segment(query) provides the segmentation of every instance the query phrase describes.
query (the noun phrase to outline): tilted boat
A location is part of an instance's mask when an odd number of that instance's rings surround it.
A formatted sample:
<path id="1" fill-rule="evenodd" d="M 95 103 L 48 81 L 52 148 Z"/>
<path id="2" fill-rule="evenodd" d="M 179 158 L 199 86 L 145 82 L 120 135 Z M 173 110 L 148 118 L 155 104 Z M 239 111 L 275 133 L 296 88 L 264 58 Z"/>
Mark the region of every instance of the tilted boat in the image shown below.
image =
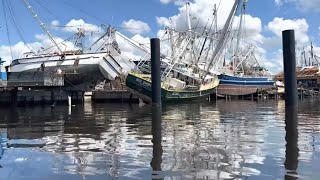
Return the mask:
<path id="1" fill-rule="evenodd" d="M 191 85 L 186 85 L 186 83 L 176 78 L 171 78 L 168 83 L 164 83 L 161 87 L 161 98 L 162 102 L 168 102 L 175 101 L 173 102 L 192 100 L 204 98 L 209 96 L 215 89 L 219 83 L 218 78 L 208 76 L 206 83 L 199 83 L 202 81 L 198 78 L 198 83 Z M 151 102 L 152 93 L 151 84 L 151 74 L 143 74 L 129 73 L 126 79 L 126 83 L 127 89 L 138 96 L 138 97 L 147 102 Z M 192 81 L 197 81 L 196 79 L 192 79 Z M 172 86 L 175 84 L 177 86 Z"/>
<path id="2" fill-rule="evenodd" d="M 216 36 L 217 32 L 217 29 L 208 28 L 204 30 L 202 34 L 194 32 L 192 30 L 189 17 L 187 20 L 188 30 L 184 32 L 177 32 L 172 28 L 166 28 L 166 32 L 164 33 L 170 37 L 162 38 L 170 42 L 169 43 L 171 53 L 161 55 L 161 63 L 166 65 L 161 74 L 161 97 L 163 102 L 199 99 L 202 99 L 207 97 L 214 92 L 219 83 L 218 75 L 214 73 L 214 69 L 220 60 L 226 44 L 226 37 L 233 23 L 231 23 L 238 5 L 238 1 L 235 1 L 225 24 L 218 37 Z M 151 87 L 152 83 L 150 74 L 142 73 L 129 73 L 126 79 L 126 85 L 129 91 L 141 98 L 143 100 L 149 102 L 151 101 Z M 144 67 L 145 62 L 150 62 L 143 60 L 137 64 L 139 68 Z M 187 4 L 187 14 L 189 14 L 189 9 Z M 218 43 L 214 46 L 213 45 L 214 40 Z M 214 17 L 213 21 L 217 21 Z"/>
<path id="3" fill-rule="evenodd" d="M 83 89 L 89 89 L 95 86 L 98 82 L 106 79 L 111 81 L 121 75 L 129 72 L 136 68 L 136 65 L 133 59 L 126 56 L 122 53 L 116 39 L 116 34 L 122 35 L 110 26 L 108 28 L 106 32 L 92 44 L 89 48 L 85 49 L 81 46 L 82 49 L 71 50 L 65 51 L 61 49 L 62 43 L 57 43 L 33 9 L 27 0 L 23 0 L 25 4 L 39 23 L 46 34 L 54 45 L 53 47 L 47 49 L 43 48 L 36 53 L 34 52 L 25 53 L 23 58 L 14 59 L 6 69 L 8 73 L 8 86 L 62 86 Z M 75 45 L 85 36 L 85 30 L 79 27 L 79 31 L 74 35 L 77 37 Z M 95 51 L 87 51 L 95 45 L 99 48 Z"/>

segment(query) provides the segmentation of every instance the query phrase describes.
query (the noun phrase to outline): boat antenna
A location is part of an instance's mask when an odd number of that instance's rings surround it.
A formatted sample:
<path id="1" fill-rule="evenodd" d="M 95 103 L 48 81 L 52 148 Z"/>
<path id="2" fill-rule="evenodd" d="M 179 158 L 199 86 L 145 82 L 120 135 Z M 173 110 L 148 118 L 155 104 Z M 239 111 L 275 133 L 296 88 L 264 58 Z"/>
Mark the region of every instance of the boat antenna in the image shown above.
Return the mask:
<path id="1" fill-rule="evenodd" d="M 303 53 L 304 61 L 304 65 L 307 66 L 307 62 L 306 55 L 304 48 L 303 49 Z"/>
<path id="2" fill-rule="evenodd" d="M 311 56 L 312 62 L 313 64 L 314 58 L 313 47 L 312 40 L 311 43 L 311 48 L 310 46 L 311 49 L 310 54 Z"/>
<path id="3" fill-rule="evenodd" d="M 192 30 L 190 16 L 191 15 L 190 12 L 190 4 L 188 1 L 186 4 L 186 15 L 187 21 L 188 31 L 191 32 Z"/>
<path id="4" fill-rule="evenodd" d="M 27 7 L 33 15 L 34 17 L 38 22 L 42 28 L 47 34 L 49 38 L 57 48 L 58 49 L 61 54 L 62 52 L 62 51 L 55 40 L 54 40 L 52 36 L 45 26 L 45 25 L 38 16 L 32 7 L 27 0 L 23 0 L 23 1 Z"/>

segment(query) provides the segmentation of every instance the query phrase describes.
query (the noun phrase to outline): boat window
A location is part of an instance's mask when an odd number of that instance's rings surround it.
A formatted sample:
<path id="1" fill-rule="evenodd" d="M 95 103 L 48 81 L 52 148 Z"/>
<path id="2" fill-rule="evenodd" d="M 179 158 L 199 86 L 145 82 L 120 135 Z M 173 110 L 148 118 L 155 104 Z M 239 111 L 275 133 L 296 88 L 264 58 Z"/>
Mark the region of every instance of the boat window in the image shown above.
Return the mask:
<path id="1" fill-rule="evenodd" d="M 13 60 L 11 64 L 11 66 L 15 65 L 20 64 L 18 60 Z"/>

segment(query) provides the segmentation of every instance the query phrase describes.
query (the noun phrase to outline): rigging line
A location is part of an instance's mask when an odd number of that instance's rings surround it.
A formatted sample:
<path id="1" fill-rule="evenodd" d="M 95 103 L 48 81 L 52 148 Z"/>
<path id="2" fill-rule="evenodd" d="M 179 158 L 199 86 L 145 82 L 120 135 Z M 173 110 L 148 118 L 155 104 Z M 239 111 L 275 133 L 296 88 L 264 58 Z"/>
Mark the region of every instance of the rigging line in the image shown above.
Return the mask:
<path id="1" fill-rule="evenodd" d="M 36 2 L 37 5 L 38 3 L 39 7 L 40 5 L 42 9 L 43 8 L 45 10 L 55 18 L 57 18 L 57 16 L 53 13 L 52 12 L 51 10 L 50 10 L 45 6 L 41 3 L 39 2 L 41 1 L 36 0 L 32 0 Z"/>
<path id="2" fill-rule="evenodd" d="M 57 44 L 63 44 L 63 43 L 68 41 L 74 38 L 72 37 L 74 36 L 70 37 L 64 40 Z M 42 51 L 46 51 L 50 49 L 55 47 L 55 45 L 51 46 L 42 50 Z"/>
<path id="3" fill-rule="evenodd" d="M 118 26 L 112 26 L 115 28 L 120 29 L 133 30 L 149 30 L 149 28 L 134 28 L 130 27 Z"/>
<path id="4" fill-rule="evenodd" d="M 12 6 L 11 1 L 6 0 L 9 12 L 10 15 L 14 25 L 15 25 L 17 31 L 21 39 L 27 48 L 31 51 L 32 51 L 32 48 L 27 44 L 25 39 L 24 38 L 22 34 L 21 29 L 18 25 L 15 18 L 15 14 L 13 9 Z"/>
<path id="5" fill-rule="evenodd" d="M 27 0 L 22 0 L 26 6 L 26 7 L 37 21 L 38 21 L 39 24 L 43 30 L 47 35 L 54 45 L 56 45 L 56 46 L 60 53 L 62 53 L 62 51 L 59 46 L 58 46 L 56 41 L 55 41 L 53 37 L 50 33 L 45 26 L 45 25 L 38 16 L 30 4 Z"/>
<path id="6" fill-rule="evenodd" d="M 221 0 L 220 0 L 218 6 L 216 10 L 217 12 L 219 9 L 221 4 Z"/>
<path id="7" fill-rule="evenodd" d="M 4 16 L 5 20 L 6 31 L 9 45 L 11 58 L 10 63 L 12 62 L 13 58 L 11 43 L 8 24 L 7 17 L 7 15 L 5 5 L 5 1 L 2 1 L 3 9 Z"/>
<path id="8" fill-rule="evenodd" d="M 91 15 L 86 11 L 78 7 L 75 7 L 74 4 L 70 4 L 70 3 L 64 0 L 61 0 L 62 3 L 70 7 L 83 13 L 84 14 L 93 18 L 101 23 L 106 23 L 105 20 L 102 19 L 96 16 L 92 15 Z M 111 24 L 109 23 L 108 23 L 106 24 Z"/>
<path id="9" fill-rule="evenodd" d="M 55 18 L 57 19 L 61 19 L 56 15 L 49 9 L 40 2 L 42 1 L 34 0 L 36 3 L 44 9 Z M 68 26 L 64 26 L 67 28 L 71 31 L 75 33 L 77 32 L 75 31 L 69 27 Z M 55 27 L 53 26 L 46 26 L 49 27 Z"/>

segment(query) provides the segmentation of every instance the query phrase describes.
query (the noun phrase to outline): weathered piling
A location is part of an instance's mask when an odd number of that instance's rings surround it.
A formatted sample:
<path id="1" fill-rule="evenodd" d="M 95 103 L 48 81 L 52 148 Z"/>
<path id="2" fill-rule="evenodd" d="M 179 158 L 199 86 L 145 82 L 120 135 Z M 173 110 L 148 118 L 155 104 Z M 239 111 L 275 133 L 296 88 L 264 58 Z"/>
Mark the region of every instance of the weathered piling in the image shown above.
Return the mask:
<path id="1" fill-rule="evenodd" d="M 296 66 L 295 45 L 295 41 L 294 30 L 286 30 L 282 32 L 283 40 L 283 54 L 284 70 L 285 92 L 285 126 L 286 134 L 285 138 L 287 143 L 286 146 L 286 159 L 284 164 L 288 174 L 285 175 L 285 179 L 289 178 L 297 174 L 298 160 L 299 153 L 298 142 L 298 131 L 297 126 L 298 122 L 297 115 L 297 109 L 298 95 L 296 75 Z"/>
<path id="2" fill-rule="evenodd" d="M 286 30 L 282 32 L 283 44 L 283 55 L 284 71 L 285 91 L 285 105 L 288 106 L 296 107 L 297 106 L 298 96 L 297 88 L 296 71 L 296 62 L 295 45 L 295 41 L 294 30 Z"/>
<path id="3" fill-rule="evenodd" d="M 151 40 L 151 72 L 152 90 L 152 103 L 154 104 L 161 105 L 161 87 L 160 62 L 160 42 L 159 38 L 154 38 L 152 39 Z"/>

